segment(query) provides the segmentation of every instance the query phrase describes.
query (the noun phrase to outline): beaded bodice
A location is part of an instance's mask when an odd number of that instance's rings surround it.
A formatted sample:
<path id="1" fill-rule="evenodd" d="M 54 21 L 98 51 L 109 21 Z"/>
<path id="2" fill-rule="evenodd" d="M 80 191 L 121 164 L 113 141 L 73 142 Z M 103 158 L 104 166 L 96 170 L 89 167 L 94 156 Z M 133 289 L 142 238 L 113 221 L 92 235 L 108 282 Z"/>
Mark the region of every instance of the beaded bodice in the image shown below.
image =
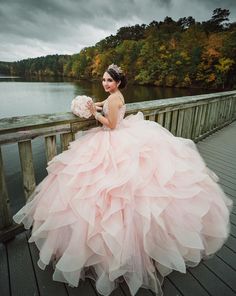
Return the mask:
<path id="1" fill-rule="evenodd" d="M 123 119 L 126 111 L 126 104 L 125 104 L 120 107 L 117 121 L 117 126 L 116 124 L 117 128 Z M 107 117 L 109 112 L 108 107 L 108 100 L 106 100 L 103 106 L 103 112 L 105 117 Z"/>

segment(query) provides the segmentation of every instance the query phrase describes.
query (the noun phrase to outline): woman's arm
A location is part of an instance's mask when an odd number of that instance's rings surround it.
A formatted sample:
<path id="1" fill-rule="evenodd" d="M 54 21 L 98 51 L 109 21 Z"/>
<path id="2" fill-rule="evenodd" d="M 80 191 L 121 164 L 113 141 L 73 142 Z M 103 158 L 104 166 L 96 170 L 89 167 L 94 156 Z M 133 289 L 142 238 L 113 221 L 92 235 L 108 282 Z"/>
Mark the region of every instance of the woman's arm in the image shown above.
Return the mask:
<path id="1" fill-rule="evenodd" d="M 96 104 L 95 105 L 99 107 L 103 106 L 106 100 L 103 101 L 94 103 Z"/>
<path id="2" fill-rule="evenodd" d="M 108 107 L 109 111 L 108 114 L 108 118 L 97 112 L 96 111 L 96 106 L 93 107 L 93 104 L 89 102 L 88 101 L 88 106 L 94 116 L 96 115 L 96 117 L 95 118 L 100 122 L 110 128 L 113 129 L 116 127 L 118 116 L 120 101 L 118 97 L 116 98 L 118 99 L 114 98 L 112 100 L 108 100 Z"/>

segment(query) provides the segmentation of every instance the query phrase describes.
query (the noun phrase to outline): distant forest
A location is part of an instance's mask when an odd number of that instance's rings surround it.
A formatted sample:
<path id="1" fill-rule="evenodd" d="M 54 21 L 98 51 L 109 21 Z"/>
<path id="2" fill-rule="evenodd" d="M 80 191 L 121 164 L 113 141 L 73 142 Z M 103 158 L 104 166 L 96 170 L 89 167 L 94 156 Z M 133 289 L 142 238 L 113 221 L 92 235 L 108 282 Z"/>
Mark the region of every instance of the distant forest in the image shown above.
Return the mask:
<path id="1" fill-rule="evenodd" d="M 211 19 L 199 23 L 192 16 L 180 18 L 177 22 L 168 16 L 162 21 L 152 21 L 149 25 L 144 24 L 124 27 L 120 28 L 115 35 L 111 35 L 100 41 L 93 46 L 82 49 L 79 53 L 71 55 L 50 55 L 43 57 L 31 58 L 13 62 L 0 62 L 0 73 L 24 76 L 57 76 L 70 77 L 76 79 L 100 79 L 104 71 L 109 64 L 114 63 L 122 67 L 129 80 L 134 83 L 173 87 L 199 87 L 217 89 L 231 89 L 236 88 L 236 22 L 229 23 L 230 10 L 218 8 L 213 11 Z"/>

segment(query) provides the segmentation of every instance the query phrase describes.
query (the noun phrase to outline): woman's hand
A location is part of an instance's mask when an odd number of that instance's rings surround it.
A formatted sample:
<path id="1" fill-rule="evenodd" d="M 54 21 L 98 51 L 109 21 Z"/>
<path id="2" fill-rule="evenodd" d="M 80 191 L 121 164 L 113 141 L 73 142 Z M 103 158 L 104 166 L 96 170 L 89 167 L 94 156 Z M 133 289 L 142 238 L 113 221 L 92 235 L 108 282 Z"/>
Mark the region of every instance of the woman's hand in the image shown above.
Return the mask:
<path id="1" fill-rule="evenodd" d="M 87 106 L 90 111 L 94 116 L 97 111 L 95 103 L 91 101 L 89 101 L 88 103 L 87 101 Z"/>

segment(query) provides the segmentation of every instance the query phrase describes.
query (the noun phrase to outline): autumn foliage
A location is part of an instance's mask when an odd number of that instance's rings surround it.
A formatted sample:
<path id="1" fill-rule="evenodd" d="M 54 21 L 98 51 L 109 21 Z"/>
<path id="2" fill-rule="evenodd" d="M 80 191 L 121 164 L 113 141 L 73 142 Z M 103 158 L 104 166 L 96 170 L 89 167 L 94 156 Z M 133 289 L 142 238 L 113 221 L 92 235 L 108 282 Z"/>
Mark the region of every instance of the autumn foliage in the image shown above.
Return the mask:
<path id="1" fill-rule="evenodd" d="M 153 20 L 149 25 L 144 24 L 120 28 L 116 34 L 107 37 L 93 46 L 82 49 L 79 53 L 71 56 L 67 55 L 56 55 L 24 60 L 8 64 L 7 70 L 12 74 L 25 75 L 58 76 L 70 77 L 78 79 L 99 79 L 108 65 L 114 62 L 123 68 L 131 82 L 141 84 L 149 84 L 158 86 L 181 87 L 225 88 L 230 89 L 236 88 L 236 23 L 228 23 L 229 10 L 218 8 L 213 11 L 211 19 L 202 23 L 198 22 L 192 17 L 182 18 L 175 22 L 170 16 L 159 22 Z M 6 70 L 6 63 L 0 63 L 0 69 Z"/>

